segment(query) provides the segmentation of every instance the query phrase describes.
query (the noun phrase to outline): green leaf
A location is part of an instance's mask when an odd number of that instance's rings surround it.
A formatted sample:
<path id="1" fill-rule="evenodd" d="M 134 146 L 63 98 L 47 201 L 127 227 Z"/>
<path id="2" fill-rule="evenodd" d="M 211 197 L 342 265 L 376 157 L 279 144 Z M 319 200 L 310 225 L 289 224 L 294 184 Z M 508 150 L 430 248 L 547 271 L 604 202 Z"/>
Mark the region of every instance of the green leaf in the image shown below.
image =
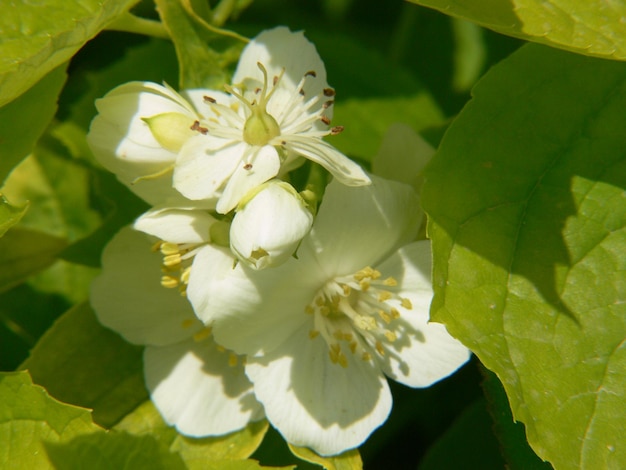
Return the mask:
<path id="1" fill-rule="evenodd" d="M 26 212 L 29 204 L 23 204 L 22 207 L 18 207 L 12 206 L 2 193 L 0 193 L 0 238 L 13 226 L 19 222 Z"/>
<path id="2" fill-rule="evenodd" d="M 42 387 L 33 384 L 27 372 L 13 372 L 9 373 L 0 373 L 0 443 L 0 468 L 22 468 L 37 469 L 52 468 L 46 456 L 44 444 L 52 442 L 65 442 L 77 436 L 101 431 L 92 421 L 88 410 L 64 404 L 50 397 Z"/>
<path id="3" fill-rule="evenodd" d="M 306 461 L 320 465 L 326 470 L 361 470 L 363 467 L 363 463 L 360 455 L 357 449 L 350 450 L 336 456 L 328 457 L 323 457 L 308 448 L 302 447 L 297 447 L 290 444 L 288 446 L 291 452 L 296 456 Z"/>
<path id="4" fill-rule="evenodd" d="M 230 75 L 227 69 L 231 64 L 237 60 L 244 43 L 236 38 L 218 34 L 206 28 L 206 24 L 202 18 L 185 9 L 182 3 L 178 0 L 156 0 L 158 11 L 165 27 L 170 34 L 175 45 L 180 67 L 179 89 L 200 88 L 221 89 L 223 84 L 228 83 Z"/>
<path id="5" fill-rule="evenodd" d="M 231 433 L 224 436 L 201 438 L 190 438 L 178 434 L 175 429 L 165 423 L 151 401 L 146 401 L 129 414 L 120 422 L 116 425 L 115 429 L 138 435 L 150 434 L 158 436 L 160 441 L 166 444 L 171 452 L 178 452 L 190 469 L 202 469 L 207 460 L 234 460 L 247 458 L 254 452 L 261 443 L 268 428 L 267 421 L 252 422 L 243 430 Z"/>
<path id="6" fill-rule="evenodd" d="M 3 34 L 0 38 L 0 107 L 23 93 L 56 67 L 66 62 L 89 40 L 116 18 L 131 7 L 138 0 L 51 0 L 44 3 L 34 2 L 18 2 L 6 5 L 0 18 L 0 30 Z"/>
<path id="7" fill-rule="evenodd" d="M 33 350 L 30 357 L 22 364 L 21 369 L 29 369 L 35 382 L 44 386 L 55 397 L 66 402 L 93 409 L 93 420 L 106 428 L 113 425 L 146 400 L 147 396 L 143 380 L 142 348 L 131 345 L 117 335 L 100 324 L 87 304 L 81 304 L 68 311 L 48 330 Z"/>
<path id="8" fill-rule="evenodd" d="M 187 468 L 179 456 L 168 451 L 166 447 L 153 436 L 135 436 L 124 433 L 98 433 L 93 435 L 79 436 L 69 442 L 60 444 L 46 444 L 46 450 L 54 468 L 66 470 L 81 470 L 85 469 L 94 470 L 127 469 L 140 470 L 183 470 Z"/>
<path id="9" fill-rule="evenodd" d="M 487 408 L 493 419 L 493 431 L 498 439 L 502 454 L 506 461 L 506 468 L 513 470 L 546 470 L 552 468 L 549 464 L 539 459 L 529 446 L 526 437 L 523 424 L 519 422 L 514 422 L 505 391 L 496 375 L 483 368 L 484 378 L 482 386 L 487 402 Z"/>
<path id="10" fill-rule="evenodd" d="M 572 51 L 582 54 L 622 60 L 626 60 L 626 23 L 622 20 L 626 15 L 626 5 L 620 2 L 609 3 L 603 0 L 586 0 L 582 2 L 575 0 L 515 0 L 505 1 L 493 0 L 478 2 L 470 0 L 408 0 L 420 5 L 436 9 L 445 14 L 469 20 L 499 33 Z"/>
<path id="11" fill-rule="evenodd" d="M 0 156 L 0 183 L 2 183 L 13 167 L 31 152 L 37 141 L 52 119 L 57 109 L 57 99 L 66 78 L 64 67 L 59 67 L 44 77 L 43 74 L 37 77 L 42 79 L 26 93 L 10 103 L 0 108 Z M 4 90 L 0 76 L 0 96 Z M 13 12 L 14 8 L 4 9 Z M 10 15 L 2 14 L 3 19 Z M 2 46 L 0 42 L 0 51 L 2 51 Z M 4 21 L 0 18 L 0 24 Z M 0 59 L 4 56 L 0 53 Z"/>
<path id="12" fill-rule="evenodd" d="M 446 324 L 450 332 L 474 351 L 486 367 L 495 372 L 504 385 L 515 419 L 525 423 L 530 444 L 538 455 L 558 468 L 618 468 L 626 466 L 626 448 L 620 444 L 626 440 L 626 390 L 623 385 L 626 374 L 626 284 L 623 277 L 626 270 L 626 205 L 623 201 L 626 187 L 626 64 L 589 58 L 529 44 L 492 69 L 474 88 L 474 98 L 450 127 L 427 171 L 422 203 L 430 217 L 430 234 L 433 241 L 435 298 L 432 307 L 433 318 Z"/>
<path id="13" fill-rule="evenodd" d="M 0 293 L 22 282 L 32 275 L 51 265 L 56 260 L 56 256 L 67 246 L 67 242 L 63 239 L 51 236 L 42 232 L 19 228 L 14 228 L 0 239 Z"/>
<path id="14" fill-rule="evenodd" d="M 505 468 L 505 463 L 500 454 L 499 445 L 493 433 L 493 423 L 486 408 L 485 399 L 480 399 L 472 404 L 458 417 L 456 421 L 436 443 L 429 448 L 428 452 L 421 461 L 418 470 L 459 469 L 465 468 L 469 469 L 498 470 Z"/>

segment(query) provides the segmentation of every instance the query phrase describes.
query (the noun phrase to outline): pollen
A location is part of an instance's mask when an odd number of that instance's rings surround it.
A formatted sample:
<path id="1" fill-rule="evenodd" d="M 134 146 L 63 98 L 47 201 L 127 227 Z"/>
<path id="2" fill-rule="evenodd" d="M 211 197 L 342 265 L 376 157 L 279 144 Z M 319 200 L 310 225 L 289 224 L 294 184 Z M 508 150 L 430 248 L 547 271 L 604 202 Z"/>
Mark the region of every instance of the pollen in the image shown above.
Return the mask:
<path id="1" fill-rule="evenodd" d="M 380 341 L 376 341 L 375 346 L 376 351 L 382 356 L 386 355 L 385 354 L 385 351 L 381 342 Z"/>
<path id="2" fill-rule="evenodd" d="M 397 336 L 394 332 L 388 331 L 387 330 L 384 334 L 385 338 L 389 341 L 392 342 L 396 341 L 397 337 Z"/>
<path id="3" fill-rule="evenodd" d="M 394 287 L 398 285 L 398 283 L 396 279 L 392 277 L 389 277 L 382 281 L 383 285 L 390 287 Z"/>
<path id="4" fill-rule="evenodd" d="M 172 254 L 164 256 L 163 261 L 164 266 L 168 267 L 172 267 L 180 264 L 182 260 L 181 254 L 177 253 L 176 254 Z"/>
<path id="5" fill-rule="evenodd" d="M 175 277 L 167 275 L 163 275 L 161 279 L 161 285 L 166 288 L 174 288 L 178 287 L 179 283 L 179 279 Z"/>
<path id="6" fill-rule="evenodd" d="M 384 302 L 392 298 L 392 296 L 391 292 L 387 291 L 380 291 L 378 295 L 378 301 L 380 302 Z"/>
<path id="7" fill-rule="evenodd" d="M 413 308 L 411 301 L 407 298 L 401 298 L 401 304 L 405 309 L 410 310 Z"/>

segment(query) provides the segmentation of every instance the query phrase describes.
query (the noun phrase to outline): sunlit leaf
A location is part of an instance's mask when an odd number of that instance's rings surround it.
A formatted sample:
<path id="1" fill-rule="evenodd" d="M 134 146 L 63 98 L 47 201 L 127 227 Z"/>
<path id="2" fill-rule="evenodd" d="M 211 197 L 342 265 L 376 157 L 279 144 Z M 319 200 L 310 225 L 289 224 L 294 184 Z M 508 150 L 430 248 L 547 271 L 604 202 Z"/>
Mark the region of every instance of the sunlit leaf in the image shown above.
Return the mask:
<path id="1" fill-rule="evenodd" d="M 65 402 L 93 409 L 93 420 L 102 426 L 109 427 L 113 425 L 146 400 L 147 396 L 143 380 L 142 348 L 131 345 L 99 323 L 88 305 L 81 304 L 65 313 L 44 335 L 33 350 L 29 359 L 24 362 L 21 367 L 30 371 L 34 382 L 44 386 L 55 397 Z"/>
<path id="2" fill-rule="evenodd" d="M 73 469 L 78 470 L 84 469 L 95 470 L 124 469 L 143 470 L 183 470 L 187 468 L 179 456 L 170 452 L 158 439 L 152 436 L 136 436 L 124 433 L 99 433 L 83 436 L 79 436 L 68 442 L 58 444 L 54 443 L 46 444 L 45 448 L 50 459 L 55 468 L 69 470 Z"/>
<path id="3" fill-rule="evenodd" d="M 115 429 L 138 435 L 149 434 L 158 435 L 161 442 L 166 443 L 169 449 L 180 454 L 189 468 L 203 468 L 203 464 L 208 460 L 246 459 L 255 451 L 262 441 L 268 426 L 266 421 L 252 423 L 242 430 L 218 437 L 196 438 L 189 438 L 178 434 L 174 428 L 167 425 L 163 420 L 151 401 L 146 401 L 137 408 L 116 425 Z"/>
<path id="4" fill-rule="evenodd" d="M 67 61 L 90 39 L 122 13 L 128 10 L 138 0 L 47 0 L 32 2 L 12 2 L 8 5 L 4 4 L 0 18 L 0 90 L 0 107 L 27 90 L 54 68 Z"/>
<path id="5" fill-rule="evenodd" d="M 289 444 L 290 451 L 296 456 L 306 461 L 320 465 L 326 470 L 360 470 L 364 467 L 359 452 L 355 449 L 347 451 L 339 455 L 330 457 L 323 457 L 308 448 L 294 446 Z"/>
<path id="6" fill-rule="evenodd" d="M 45 443 L 66 442 L 76 436 L 94 433 L 102 430 L 93 424 L 88 410 L 64 404 L 50 397 L 42 387 L 33 384 L 27 372 L 16 372 L 12 373 L 0 373 L 0 443 L 0 468 L 13 469 L 41 469 L 52 468 L 45 453 Z"/>
<path id="7" fill-rule="evenodd" d="M 57 99 L 66 78 L 64 67 L 60 67 L 43 77 L 43 73 L 37 77 L 42 79 L 26 93 L 10 103 L 0 108 L 0 161 L 0 185 L 2 183 L 13 167 L 31 152 L 36 142 L 52 119 L 57 109 Z M 0 95 L 5 91 L 0 78 Z M 0 18 L 0 24 L 7 18 L 4 13 Z M 4 57 L 0 52 L 0 64 Z M 11 7 L 2 10 L 14 11 Z M 1 35 L 0 37 L 0 51 L 2 50 Z"/>
<path id="8" fill-rule="evenodd" d="M 26 211 L 28 206 L 27 204 L 22 205 L 22 207 L 18 207 L 11 205 L 7 199 L 0 192 L 0 238 L 14 225 L 22 218 Z"/>
<path id="9" fill-rule="evenodd" d="M 512 0 L 506 2 L 495 0 L 478 2 L 470 0 L 408 0 L 415 3 L 436 9 L 446 14 L 469 20 L 500 33 L 527 40 L 541 43 L 588 55 L 626 60 L 626 24 L 623 20 L 626 15 L 626 5 L 621 2 L 608 2 L 601 0 Z"/>
<path id="10" fill-rule="evenodd" d="M 489 72 L 473 89 L 474 97 L 447 132 L 425 176 L 423 204 L 431 219 L 430 234 L 433 240 L 435 297 L 432 309 L 435 320 L 445 322 L 450 332 L 473 350 L 487 368 L 493 370 L 504 384 L 515 419 L 525 423 L 529 442 L 537 454 L 559 468 L 619 468 L 626 465 L 626 448 L 620 444 L 626 440 L 626 390 L 623 385 L 626 374 L 626 283 L 623 276 L 626 269 L 626 131 L 626 64 L 590 58 L 529 44 Z"/>

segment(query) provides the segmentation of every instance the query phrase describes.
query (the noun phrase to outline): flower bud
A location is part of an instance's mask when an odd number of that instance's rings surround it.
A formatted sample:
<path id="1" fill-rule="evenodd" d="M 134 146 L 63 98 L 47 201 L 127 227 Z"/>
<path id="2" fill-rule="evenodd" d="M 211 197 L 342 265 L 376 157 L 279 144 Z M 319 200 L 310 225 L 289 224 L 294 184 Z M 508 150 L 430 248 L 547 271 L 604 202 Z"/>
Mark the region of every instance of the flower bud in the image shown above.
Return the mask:
<path id="1" fill-rule="evenodd" d="M 313 216 L 306 206 L 304 201 L 291 185 L 282 181 L 274 180 L 262 185 L 248 193 L 239 205 L 230 230 L 230 245 L 231 249 L 241 261 L 256 269 L 263 269 L 270 266 L 276 266 L 287 260 L 295 251 L 302 238 L 309 232 L 313 221 Z"/>

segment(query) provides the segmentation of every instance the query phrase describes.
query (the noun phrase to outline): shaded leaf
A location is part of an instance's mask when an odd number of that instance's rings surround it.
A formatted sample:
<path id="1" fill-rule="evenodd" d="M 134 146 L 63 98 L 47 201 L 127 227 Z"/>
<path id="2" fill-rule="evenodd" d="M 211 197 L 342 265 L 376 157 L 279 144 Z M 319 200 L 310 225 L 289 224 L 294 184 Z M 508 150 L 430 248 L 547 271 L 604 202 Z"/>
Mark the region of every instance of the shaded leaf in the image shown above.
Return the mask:
<path id="1" fill-rule="evenodd" d="M 494 435 L 492 427 L 493 423 L 486 408 L 485 399 L 480 399 L 472 404 L 463 412 L 446 432 L 430 449 L 420 463 L 418 470 L 431 470 L 463 468 L 487 470 L 491 469 L 498 470 L 505 468 L 505 463 L 500 453 L 499 444 Z"/>
<path id="2" fill-rule="evenodd" d="M 626 391 L 623 386 L 626 371 L 626 284 L 623 277 L 626 270 L 626 205 L 623 201 L 626 187 L 626 114 L 626 64 L 589 58 L 529 44 L 493 69 L 474 87 L 474 97 L 449 129 L 427 171 L 422 202 L 430 217 L 430 234 L 433 240 L 435 297 L 431 308 L 434 320 L 444 322 L 451 333 L 473 350 L 485 366 L 496 373 L 506 389 L 515 419 L 525 423 L 530 444 L 540 457 L 561 468 L 626 466 L 626 448 L 620 445 L 626 438 Z"/>
<path id="3" fill-rule="evenodd" d="M 537 42 L 583 54 L 622 60 L 626 60 L 626 23 L 622 20 L 626 15 L 626 4 L 614 2 L 610 3 L 602 0 L 588 0 L 581 2 L 574 0 L 511 0 L 506 2 L 494 0 L 479 2 L 468 0 L 408 0 L 415 3 L 438 10 L 445 14 L 469 20 L 500 33 L 527 40 Z"/>
<path id="4" fill-rule="evenodd" d="M 514 422 L 507 398 L 504 390 L 496 375 L 484 369 L 484 380 L 482 385 L 487 401 L 487 408 L 494 422 L 493 430 L 500 443 L 502 454 L 506 461 L 507 468 L 511 470 L 546 470 L 552 468 L 548 463 L 540 460 L 527 443 L 523 424 L 519 422 Z"/>
<path id="5" fill-rule="evenodd" d="M 42 232 L 19 228 L 13 228 L 0 239 L 0 293 L 22 282 L 32 275 L 51 265 L 55 261 L 58 254 L 68 245 L 64 239 L 48 235 Z"/>
<path id="6" fill-rule="evenodd" d="M 131 345 L 117 335 L 100 324 L 87 304 L 81 304 L 68 311 L 48 330 L 33 350 L 30 357 L 21 365 L 21 369 L 29 369 L 35 382 L 44 386 L 55 397 L 66 402 L 93 409 L 93 420 L 104 427 L 111 427 L 148 398 L 143 379 L 142 348 Z"/>
<path id="7" fill-rule="evenodd" d="M 0 468 L 35 468 L 39 469 L 52 468 L 47 458 L 44 446 L 48 442 L 67 442 L 75 436 L 101 431 L 92 421 L 88 410 L 64 404 L 50 397 L 42 387 L 33 384 L 27 372 L 12 372 L 8 373 L 0 373 L 0 443 Z"/>
<path id="8" fill-rule="evenodd" d="M 0 107 L 22 94 L 53 69 L 71 58 L 84 44 L 118 16 L 129 9 L 138 0 L 53 0 L 44 2 L 18 2 L 6 5 L 0 18 L 0 29 L 3 33 L 0 42 Z"/>
<path id="9" fill-rule="evenodd" d="M 43 78 L 43 73 L 37 77 L 42 79 L 26 93 L 10 103 L 0 108 L 0 156 L 0 182 L 1 184 L 12 169 L 16 165 L 33 150 L 36 142 L 42 134 L 52 119 L 57 109 L 57 99 L 66 78 L 64 67 L 58 67 Z M 0 96 L 5 90 L 1 84 L 3 79 L 0 76 Z M 5 20 L 7 15 L 1 15 Z M 2 51 L 2 46 L 0 42 L 0 51 Z M 8 11 L 14 11 L 10 7 Z M 0 23 L 4 20 L 0 19 Z"/>
<path id="10" fill-rule="evenodd" d="M 326 470 L 361 470 L 363 467 L 363 463 L 360 455 L 357 449 L 350 450 L 336 456 L 328 457 L 323 457 L 308 448 L 294 446 L 289 444 L 290 451 L 296 456 L 306 461 L 320 465 Z"/>

